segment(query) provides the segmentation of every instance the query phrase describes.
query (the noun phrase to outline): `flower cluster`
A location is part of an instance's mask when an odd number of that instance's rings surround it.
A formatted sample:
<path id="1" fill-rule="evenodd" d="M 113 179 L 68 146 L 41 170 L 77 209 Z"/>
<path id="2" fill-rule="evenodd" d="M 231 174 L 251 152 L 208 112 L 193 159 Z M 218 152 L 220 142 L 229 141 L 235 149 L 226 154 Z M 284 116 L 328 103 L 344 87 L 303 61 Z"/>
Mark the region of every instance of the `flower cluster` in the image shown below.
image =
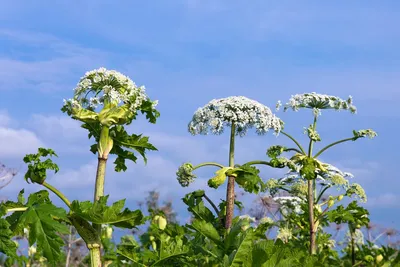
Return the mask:
<path id="1" fill-rule="evenodd" d="M 297 94 L 292 96 L 289 100 L 289 102 L 284 105 L 284 111 L 291 109 L 297 112 L 301 108 L 308 108 L 313 109 L 314 115 L 316 116 L 320 115 L 320 110 L 325 109 L 348 110 L 352 113 L 356 113 L 356 108 L 353 104 L 351 95 L 346 101 L 340 98 L 335 96 L 319 94 L 313 92 L 311 93 Z M 277 110 L 283 104 L 279 101 L 277 105 Z"/>
<path id="2" fill-rule="evenodd" d="M 348 172 L 344 172 L 340 170 L 336 167 L 330 164 L 324 163 L 323 165 L 326 170 L 327 171 L 320 175 L 320 179 L 324 181 L 324 183 L 328 183 L 337 186 L 341 186 L 345 188 L 349 185 L 349 183 L 348 179 L 352 178 L 355 176 L 354 175 Z"/>
<path id="3" fill-rule="evenodd" d="M 326 185 L 330 185 L 342 187 L 347 189 L 349 185 L 348 179 L 355 177 L 351 173 L 342 171 L 336 167 L 330 164 L 322 163 L 323 170 L 317 168 L 318 174 L 316 178 L 321 184 Z M 293 170 L 285 174 L 283 178 L 279 179 L 278 183 L 282 186 L 291 184 L 296 187 L 296 190 L 300 192 L 304 190 L 305 186 L 298 183 L 303 180 L 298 170 Z"/>
<path id="4" fill-rule="evenodd" d="M 301 207 L 300 205 L 303 201 L 302 199 L 298 197 L 288 196 L 282 196 L 278 197 L 274 197 L 273 200 L 278 203 L 281 207 L 281 210 L 284 215 L 288 212 L 287 211 L 288 208 L 293 210 L 294 212 L 299 214 L 302 213 Z"/>
<path id="5" fill-rule="evenodd" d="M 230 126 L 234 124 L 236 128 L 236 135 L 244 136 L 249 128 L 255 127 L 258 134 L 264 134 L 272 129 L 277 133 L 279 133 L 283 125 L 282 121 L 272 113 L 270 109 L 258 102 L 242 96 L 234 96 L 232 97 L 213 100 L 203 107 L 198 109 L 193 116 L 192 121 L 189 123 L 188 128 L 189 132 L 193 135 L 200 134 L 206 135 L 210 132 L 214 134 L 221 134 L 223 131 L 225 126 Z"/>
<path id="6" fill-rule="evenodd" d="M 179 182 L 182 187 L 186 187 L 190 185 L 189 184 L 193 182 L 196 177 L 197 176 L 192 173 L 193 171 L 193 165 L 190 163 L 183 163 L 185 164 L 181 165 L 176 173 L 178 182 Z"/>
<path id="7" fill-rule="evenodd" d="M 96 109 L 98 105 L 104 105 L 106 102 L 114 105 L 125 104 L 133 112 L 140 108 L 144 102 L 150 101 L 145 92 L 145 87 L 143 86 L 138 87 L 130 78 L 114 70 L 108 70 L 105 68 L 100 68 L 85 73 L 84 77 L 82 77 L 74 90 L 74 97 L 68 100 L 64 100 L 64 107 L 68 110 L 72 110 L 72 108 L 85 108 L 92 111 Z M 157 104 L 157 101 L 152 102 L 152 108 L 154 109 Z M 92 98 L 88 96 L 92 94 Z"/>
<path id="8" fill-rule="evenodd" d="M 293 234 L 290 228 L 286 227 L 280 227 L 277 234 L 277 239 L 281 239 L 284 243 L 286 243 L 291 239 L 293 238 Z"/>
<path id="9" fill-rule="evenodd" d="M 291 191 L 291 193 L 295 196 L 305 198 L 308 192 L 308 187 L 306 182 L 302 180 L 300 180 L 292 184 Z"/>
<path id="10" fill-rule="evenodd" d="M 259 224 L 272 224 L 270 225 L 274 224 L 274 220 L 271 218 L 267 216 L 265 217 L 264 217 L 259 220 Z"/>
<path id="11" fill-rule="evenodd" d="M 371 129 L 363 129 L 365 130 L 353 131 L 354 138 L 358 138 L 367 137 L 371 139 L 377 136 L 377 133 Z"/>
<path id="12" fill-rule="evenodd" d="M 362 185 L 356 184 L 358 183 L 353 183 L 347 191 L 346 194 L 347 196 L 351 196 L 354 195 L 360 199 L 360 201 L 365 202 L 367 201 L 367 197 L 365 191 L 361 186 Z"/>

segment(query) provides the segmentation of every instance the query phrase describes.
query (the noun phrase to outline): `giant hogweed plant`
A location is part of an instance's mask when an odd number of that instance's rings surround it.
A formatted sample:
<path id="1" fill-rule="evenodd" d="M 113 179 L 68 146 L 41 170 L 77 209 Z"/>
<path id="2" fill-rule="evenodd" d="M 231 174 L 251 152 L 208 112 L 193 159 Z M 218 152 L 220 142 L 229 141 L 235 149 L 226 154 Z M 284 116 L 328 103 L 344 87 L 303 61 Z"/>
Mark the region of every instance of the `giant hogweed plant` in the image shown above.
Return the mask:
<path id="1" fill-rule="evenodd" d="M 310 254 L 315 254 L 317 250 L 316 236 L 320 225 L 321 217 L 325 216 L 330 208 L 337 202 L 342 200 L 344 196 L 353 196 L 358 197 L 362 201 L 366 201 L 366 196 L 362 187 L 358 184 L 349 182 L 348 178 L 353 176 L 349 173 L 343 172 L 331 165 L 320 161 L 319 156 L 326 151 L 336 145 L 366 137 L 372 138 L 377 135 L 374 131 L 370 129 L 354 131 L 351 137 L 345 138 L 327 145 L 317 152 L 314 152 L 314 144 L 321 141 L 321 137 L 317 131 L 317 123 L 322 110 L 328 109 L 341 110 L 347 110 L 352 113 L 356 113 L 356 108 L 353 104 L 351 96 L 346 101 L 335 96 L 316 94 L 318 93 L 306 93 L 292 96 L 289 101 L 284 107 L 284 111 L 290 109 L 297 111 L 303 108 L 312 109 L 313 113 L 313 123 L 303 132 L 308 136 L 309 140 L 307 147 L 303 146 L 293 137 L 282 131 L 280 132 L 294 142 L 296 149 L 291 149 L 281 146 L 273 146 L 269 148 L 267 154 L 271 158 L 271 162 L 277 162 L 276 166 L 285 165 L 290 169 L 289 173 L 284 177 L 278 180 L 272 179 L 267 182 L 267 187 L 273 195 L 280 190 L 286 191 L 297 198 L 298 202 L 306 203 L 307 207 L 309 238 L 309 250 Z M 344 193 L 336 196 L 330 196 L 327 200 L 323 199 L 323 195 L 330 188 L 344 189 Z M 295 155 L 290 158 L 283 157 L 281 154 L 289 151 L 294 151 Z M 278 102 L 277 106 L 278 110 L 282 103 Z M 324 211 L 321 209 L 325 205 Z"/>
<path id="2" fill-rule="evenodd" d="M 57 233 L 65 234 L 69 232 L 68 225 L 74 226 L 81 237 L 85 242 L 90 252 L 91 266 L 101 266 L 101 247 L 102 225 L 106 224 L 112 226 L 123 228 L 132 228 L 144 222 L 144 217 L 140 211 L 131 211 L 124 207 L 125 199 L 118 201 L 109 206 L 107 204 L 108 196 L 104 196 L 105 168 L 110 153 L 116 155 L 115 166 L 115 171 L 123 171 L 127 170 L 125 160 L 137 161 L 136 152 L 146 160 L 145 153 L 149 150 L 157 150 L 148 141 L 148 137 L 134 134 L 128 134 L 124 127 L 132 123 L 136 118 L 139 112 L 143 113 L 151 123 L 155 123 L 159 113 L 155 108 L 157 102 L 150 100 L 146 94 L 143 86 L 139 87 L 128 77 L 116 71 L 100 68 L 86 73 L 80 80 L 74 91 L 73 98 L 64 101 L 62 110 L 74 119 L 83 122 L 81 126 L 89 131 L 89 138 L 94 137 L 95 143 L 91 148 L 92 153 L 97 153 L 98 163 L 94 191 L 94 201 L 71 201 L 60 191 L 46 181 L 48 170 L 58 172 L 58 166 L 50 158 L 58 155 L 51 149 L 39 148 L 38 153 L 26 155 L 23 161 L 29 165 L 25 177 L 25 181 L 42 185 L 46 190 L 31 194 L 26 201 L 21 190 L 17 202 L 8 201 L 0 205 L 0 226 L 1 230 L 0 241 L 0 251 L 8 256 L 8 263 L 13 262 L 17 258 L 16 245 L 11 239 L 14 235 L 22 235 L 24 229 L 29 229 L 29 246 L 36 245 L 51 266 L 60 260 L 63 241 Z M 63 201 L 68 208 L 68 212 L 52 204 L 48 191 L 52 192 Z"/>
<path id="3" fill-rule="evenodd" d="M 201 134 L 206 135 L 210 133 L 218 135 L 228 128 L 230 132 L 229 146 L 228 165 L 212 162 L 206 162 L 195 165 L 189 163 L 185 163 L 177 170 L 177 178 L 182 187 L 187 187 L 196 177 L 193 171 L 202 167 L 209 166 L 214 166 L 219 168 L 214 177 L 208 181 L 208 186 L 216 189 L 226 182 L 228 176 L 225 205 L 223 215 L 222 214 L 226 230 L 231 227 L 234 215 L 235 195 L 235 182 L 247 192 L 258 193 L 264 190 L 265 186 L 258 174 L 260 172 L 253 165 L 263 163 L 258 161 L 248 163 L 241 165 L 235 165 L 234 161 L 235 155 L 235 136 L 245 136 L 249 128 L 256 128 L 256 132 L 261 135 L 266 133 L 271 130 L 278 134 L 283 126 L 283 122 L 271 112 L 269 108 L 254 100 L 241 96 L 235 96 L 226 98 L 212 100 L 206 105 L 196 111 L 188 126 L 189 132 L 193 135 Z"/>

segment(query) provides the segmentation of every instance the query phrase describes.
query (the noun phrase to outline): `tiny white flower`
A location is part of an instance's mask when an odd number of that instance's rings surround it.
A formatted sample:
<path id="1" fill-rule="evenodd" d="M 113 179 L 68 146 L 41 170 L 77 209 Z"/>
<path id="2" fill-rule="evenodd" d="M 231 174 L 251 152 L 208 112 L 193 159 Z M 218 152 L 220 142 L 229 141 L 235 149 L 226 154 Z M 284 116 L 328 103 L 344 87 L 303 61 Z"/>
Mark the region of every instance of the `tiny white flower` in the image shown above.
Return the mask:
<path id="1" fill-rule="evenodd" d="M 311 93 L 297 94 L 292 96 L 289 100 L 284 106 L 284 111 L 291 109 L 294 111 L 298 111 L 301 108 L 307 108 L 312 109 L 315 116 L 321 115 L 321 109 L 349 110 L 352 113 L 356 113 L 356 108 L 353 104 L 351 95 L 346 101 L 336 96 L 326 95 L 322 94 L 318 94 L 314 92 Z"/>
<path id="2" fill-rule="evenodd" d="M 236 127 L 236 135 L 244 136 L 249 128 L 256 128 L 257 134 L 264 134 L 272 129 L 278 134 L 282 128 L 282 121 L 272 113 L 270 109 L 258 102 L 242 96 L 234 96 L 232 97 L 211 100 L 207 105 L 197 110 L 188 126 L 188 131 L 194 135 L 199 134 L 203 134 L 205 135 L 209 133 L 217 134 L 221 134 L 226 126 L 230 127 L 233 123 Z"/>
<path id="3" fill-rule="evenodd" d="M 130 78 L 114 70 L 108 70 L 102 67 L 101 68 L 86 72 L 77 85 L 74 90 L 74 99 L 64 100 L 64 107 L 71 111 L 72 107 L 95 109 L 99 105 L 103 105 L 105 100 L 107 100 L 117 105 L 122 104 L 128 105 L 129 109 L 134 112 L 145 102 L 149 100 L 149 99 L 145 92 L 145 87 L 143 86 L 138 87 Z M 158 102 L 153 100 L 152 104 L 153 110 Z"/>

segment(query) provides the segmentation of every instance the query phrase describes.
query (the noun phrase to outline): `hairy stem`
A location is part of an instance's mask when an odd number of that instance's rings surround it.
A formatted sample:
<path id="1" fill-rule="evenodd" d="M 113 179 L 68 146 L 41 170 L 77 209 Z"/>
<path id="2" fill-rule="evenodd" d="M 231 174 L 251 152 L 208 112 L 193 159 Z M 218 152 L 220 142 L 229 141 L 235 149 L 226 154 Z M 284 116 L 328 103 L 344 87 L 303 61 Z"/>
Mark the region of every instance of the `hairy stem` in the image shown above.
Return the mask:
<path id="1" fill-rule="evenodd" d="M 313 186 L 313 182 L 312 180 L 308 180 L 308 202 L 309 218 L 309 222 L 310 228 L 309 226 L 310 242 L 310 246 L 309 251 L 311 255 L 317 254 L 316 253 L 316 232 L 314 218 L 314 205 Z"/>
<path id="2" fill-rule="evenodd" d="M 309 227 L 310 233 L 310 254 L 312 255 L 316 254 L 316 246 L 317 248 L 316 239 L 316 233 L 314 217 L 314 201 L 317 197 L 316 196 L 317 192 L 316 191 L 316 183 L 315 179 L 313 180 L 308 180 L 308 199 L 309 217 L 310 229 Z M 313 149 L 314 140 L 311 137 L 310 140 L 308 150 L 308 157 L 311 158 Z M 317 115 L 314 115 L 314 119 L 312 127 L 313 131 L 315 131 L 317 119 Z"/>
<path id="3" fill-rule="evenodd" d="M 351 229 L 354 227 L 350 227 L 351 239 L 351 250 L 352 266 L 356 265 L 355 264 L 356 259 L 355 254 L 355 249 L 354 234 L 354 229 Z"/>
<path id="4" fill-rule="evenodd" d="M 109 128 L 103 125 L 98 145 L 99 149 L 98 158 L 98 164 L 97 168 L 95 185 L 94 194 L 94 202 L 100 199 L 100 197 L 104 196 L 104 192 L 105 176 L 108 154 L 112 147 L 108 147 L 109 133 Z M 91 265 L 92 267 L 97 266 L 101 266 L 101 252 L 100 248 L 102 243 L 93 244 L 90 249 Z M 97 231 L 98 238 L 101 236 L 101 224 L 92 224 L 93 228 Z"/>
<path id="5" fill-rule="evenodd" d="M 348 138 L 337 141 L 330 144 L 320 150 L 314 157 L 315 158 L 316 158 L 329 148 L 341 143 L 349 141 L 355 141 L 355 137 L 351 137 L 353 138 Z"/>
<path id="6" fill-rule="evenodd" d="M 306 155 L 306 153 L 304 149 L 297 140 L 296 140 L 290 135 L 282 131 L 279 133 L 281 133 L 286 136 L 294 142 L 300 150 L 302 154 Z"/>
<path id="7" fill-rule="evenodd" d="M 42 185 L 43 186 L 50 190 L 51 191 L 55 194 L 70 208 L 71 204 L 71 203 L 64 194 L 63 194 L 57 189 L 51 185 L 46 182 L 43 182 Z"/>
<path id="8" fill-rule="evenodd" d="M 71 253 L 72 241 L 72 226 L 69 227 L 70 232 L 68 240 L 67 254 L 66 261 L 66 265 L 65 265 L 66 267 L 70 266 L 70 257 Z"/>
<path id="9" fill-rule="evenodd" d="M 227 191 L 226 196 L 226 213 L 225 228 L 228 229 L 231 227 L 234 214 L 234 210 L 235 190 L 235 179 L 233 176 L 229 176 L 228 179 Z M 234 167 L 234 159 L 235 137 L 235 125 L 233 122 L 231 128 L 230 140 L 229 161 L 229 165 L 230 167 Z"/>
<path id="10" fill-rule="evenodd" d="M 90 254 L 91 263 L 91 267 L 100 267 L 102 266 L 101 259 L 101 253 L 100 246 L 93 246 L 89 248 Z"/>
<path id="11" fill-rule="evenodd" d="M 314 142 L 313 139 L 310 138 L 308 153 L 308 155 L 311 159 L 312 155 L 313 147 Z M 312 129 L 315 131 L 317 119 L 317 116 L 314 115 L 314 119 Z"/>
<path id="12" fill-rule="evenodd" d="M 104 196 L 104 191 L 105 175 L 107 159 L 99 158 L 98 159 L 98 164 L 97 169 L 95 186 L 94 201 L 98 201 L 101 196 Z"/>

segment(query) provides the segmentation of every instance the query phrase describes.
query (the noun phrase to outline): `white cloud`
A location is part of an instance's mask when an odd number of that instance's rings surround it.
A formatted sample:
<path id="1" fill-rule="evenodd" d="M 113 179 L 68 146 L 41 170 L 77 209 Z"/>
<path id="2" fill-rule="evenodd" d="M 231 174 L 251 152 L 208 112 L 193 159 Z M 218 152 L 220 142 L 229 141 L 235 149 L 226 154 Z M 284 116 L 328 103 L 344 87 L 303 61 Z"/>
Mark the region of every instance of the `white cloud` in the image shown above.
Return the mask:
<path id="1" fill-rule="evenodd" d="M 47 139 L 53 139 L 62 140 L 73 141 L 77 139 L 84 138 L 87 133 L 88 132 L 80 127 L 81 123 L 67 116 L 63 115 L 60 116 L 52 115 L 33 114 L 32 119 L 27 123 L 32 126 L 39 135 Z"/>
<path id="2" fill-rule="evenodd" d="M 0 127 L 0 157 L 5 158 L 15 158 L 22 157 L 28 153 L 35 153 L 39 147 L 43 147 L 43 144 L 36 135 L 36 134 L 30 131 L 23 129 L 15 129 Z"/>
<path id="3" fill-rule="evenodd" d="M 9 125 L 11 121 L 11 119 L 8 114 L 7 111 L 1 110 L 0 111 L 0 127 L 5 127 Z"/>

